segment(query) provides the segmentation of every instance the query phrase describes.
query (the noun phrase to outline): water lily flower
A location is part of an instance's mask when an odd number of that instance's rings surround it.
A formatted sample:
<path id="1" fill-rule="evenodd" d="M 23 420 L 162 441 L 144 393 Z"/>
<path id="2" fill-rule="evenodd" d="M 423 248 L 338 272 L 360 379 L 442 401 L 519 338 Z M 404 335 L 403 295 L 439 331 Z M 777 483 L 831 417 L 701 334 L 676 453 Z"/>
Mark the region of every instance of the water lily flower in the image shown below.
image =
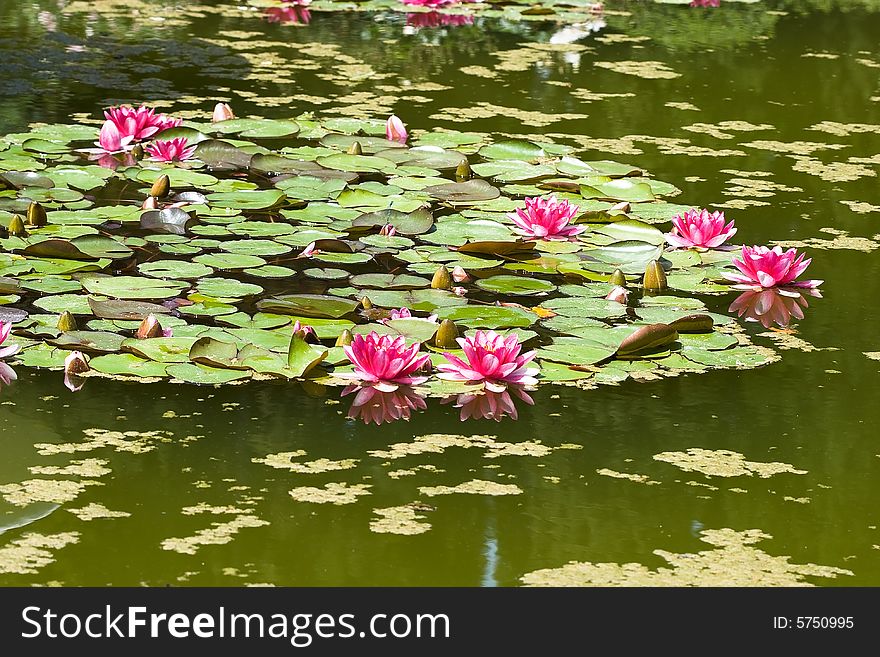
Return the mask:
<path id="1" fill-rule="evenodd" d="M 218 102 L 214 108 L 212 116 L 212 122 L 216 123 L 234 119 L 235 117 L 230 105 L 226 103 Z"/>
<path id="2" fill-rule="evenodd" d="M 805 295 L 822 298 L 821 292 L 817 289 L 785 288 L 774 287 L 766 289 L 745 291 L 729 306 L 729 312 L 735 312 L 747 321 L 759 322 L 768 330 L 774 323 L 783 329 L 790 324 L 793 318 L 800 320 L 804 318 L 804 309 L 810 307 Z"/>
<path id="3" fill-rule="evenodd" d="M 150 159 L 154 161 L 165 162 L 183 161 L 191 159 L 194 156 L 196 145 L 188 145 L 188 140 L 184 137 L 180 137 L 169 140 L 156 140 L 145 146 L 145 151 L 152 156 Z"/>
<path id="4" fill-rule="evenodd" d="M 302 252 L 300 253 L 298 257 L 310 257 L 320 252 L 316 247 L 316 242 L 312 242 L 306 246 Z"/>
<path id="5" fill-rule="evenodd" d="M 804 254 L 799 254 L 793 247 L 784 252 L 779 245 L 771 249 L 765 246 L 756 246 L 750 247 L 743 245 L 740 259 L 734 258 L 733 263 L 741 273 L 722 272 L 724 277 L 736 283 L 735 289 L 757 289 L 786 286 L 801 288 L 815 288 L 822 284 L 823 280 L 811 280 L 799 281 L 795 280 L 809 267 L 812 259 L 804 259 Z"/>
<path id="6" fill-rule="evenodd" d="M 163 329 L 158 319 L 152 313 L 142 321 L 136 333 L 136 339 L 145 339 L 161 337 L 173 337 L 173 329 Z"/>
<path id="7" fill-rule="evenodd" d="M 519 234 L 534 239 L 557 240 L 563 240 L 583 232 L 587 227 L 570 225 L 571 220 L 577 215 L 579 208 L 565 200 L 558 201 L 554 195 L 549 198 L 533 197 L 525 199 L 525 208 L 506 215 L 518 226 L 514 230 Z"/>
<path id="8" fill-rule="evenodd" d="M 475 18 L 471 15 L 447 14 L 434 11 L 429 12 L 407 13 L 406 18 L 406 23 L 410 33 L 419 28 L 453 27 L 473 24 Z"/>
<path id="9" fill-rule="evenodd" d="M 295 334 L 300 333 L 302 338 L 309 341 L 310 337 L 312 341 L 317 342 L 318 340 L 315 330 L 312 326 L 301 324 L 299 320 L 296 320 L 292 326 L 292 333 Z"/>
<path id="10" fill-rule="evenodd" d="M 391 224 L 385 224 L 380 230 L 380 235 L 390 237 L 396 235 L 396 228 Z"/>
<path id="11" fill-rule="evenodd" d="M 732 219 L 726 226 L 723 212 L 717 211 L 710 214 L 706 209 L 690 209 L 684 213 L 676 216 L 672 219 L 673 231 L 665 235 L 667 242 L 674 247 L 706 249 L 717 248 L 732 237 L 737 232 Z"/>
<path id="12" fill-rule="evenodd" d="M 85 377 L 79 376 L 91 370 L 87 358 L 80 351 L 72 351 L 66 358 L 64 362 L 64 385 L 73 392 L 80 390 L 85 384 Z"/>
<path id="13" fill-rule="evenodd" d="M 622 304 L 626 304 L 628 300 L 629 291 L 625 288 L 621 286 L 615 286 L 605 297 L 606 300 L 615 301 Z"/>
<path id="14" fill-rule="evenodd" d="M 509 384 L 532 385 L 538 384 L 535 377 L 539 369 L 526 367 L 536 355 L 534 351 L 520 355 L 521 346 L 516 335 L 512 334 L 505 339 L 495 331 L 487 330 L 477 330 L 473 337 L 457 339 L 464 352 L 467 362 L 447 351 L 443 354 L 449 363 L 437 366 L 440 371 L 439 378 L 458 382 L 484 382 L 486 389 L 495 392 L 502 392 Z"/>
<path id="15" fill-rule="evenodd" d="M 407 143 L 408 134 L 405 125 L 400 118 L 395 115 L 391 115 L 387 120 L 386 125 L 386 140 L 393 141 L 403 144 Z"/>
<path id="16" fill-rule="evenodd" d="M 459 265 L 456 265 L 452 270 L 451 275 L 454 282 L 461 283 L 471 282 L 471 277 L 467 273 L 465 269 Z"/>
<path id="17" fill-rule="evenodd" d="M 110 119 L 104 122 L 99 133 L 99 138 L 96 144 L 98 147 L 97 151 L 108 154 L 123 152 L 128 149 L 134 138 L 133 135 L 123 135 L 115 124 Z"/>
<path id="18" fill-rule="evenodd" d="M 143 106 L 135 108 L 129 106 L 109 107 L 104 113 L 105 119 L 113 124 L 123 137 L 131 137 L 131 141 L 144 141 L 165 130 L 182 125 L 182 120 L 159 113 L 157 114 L 154 109 Z"/>
<path id="19" fill-rule="evenodd" d="M 398 310 L 392 310 L 389 317 L 379 320 L 383 323 L 387 323 L 389 321 L 401 319 L 409 319 L 414 317 L 411 312 L 407 307 L 403 307 Z M 426 318 L 427 321 L 438 323 L 438 317 L 435 313 Z"/>
<path id="20" fill-rule="evenodd" d="M 454 294 L 461 297 L 465 296 L 467 292 L 466 288 L 459 286 L 455 286 L 451 288 L 451 290 Z"/>
<path id="21" fill-rule="evenodd" d="M 518 412 L 511 392 L 527 404 L 534 405 L 534 401 L 524 390 L 521 386 L 512 385 L 500 392 L 485 390 L 475 393 L 464 393 L 455 397 L 444 399 L 443 404 L 454 400 L 454 406 L 460 409 L 460 420 L 465 421 L 469 419 L 488 419 L 500 422 L 506 415 L 514 420 L 518 420 Z"/>
<path id="22" fill-rule="evenodd" d="M 3 348 L 2 345 L 8 338 L 11 332 L 12 324 L 0 321 L 0 359 L 1 359 L 17 354 L 20 348 L 19 345 L 9 345 Z"/>
<path id="23" fill-rule="evenodd" d="M 343 378 L 355 379 L 365 385 L 370 385 L 383 392 L 391 392 L 403 385 L 417 385 L 427 380 L 427 376 L 418 375 L 430 361 L 430 355 L 419 355 L 420 343 L 407 347 L 404 336 L 393 337 L 379 334 L 374 331 L 366 335 L 355 335 L 351 345 L 343 347 L 346 355 L 355 368 L 354 373 L 337 375 Z"/>
<path id="24" fill-rule="evenodd" d="M 343 390 L 342 395 L 345 396 L 353 392 L 357 392 L 347 415 L 350 419 L 360 419 L 366 424 L 374 423 L 377 425 L 402 419 L 408 421 L 413 411 L 425 410 L 427 406 L 424 397 L 408 386 L 402 386 L 391 392 L 383 392 L 374 387 L 349 386 Z"/>

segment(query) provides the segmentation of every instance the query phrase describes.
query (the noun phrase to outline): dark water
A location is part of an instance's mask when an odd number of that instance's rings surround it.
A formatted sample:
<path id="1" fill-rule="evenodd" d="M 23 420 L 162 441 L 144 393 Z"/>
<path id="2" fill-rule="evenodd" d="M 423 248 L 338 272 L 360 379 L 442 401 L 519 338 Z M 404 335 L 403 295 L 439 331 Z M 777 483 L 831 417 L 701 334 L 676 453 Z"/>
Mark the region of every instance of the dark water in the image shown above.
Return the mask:
<path id="1" fill-rule="evenodd" d="M 0 505 L 0 584 L 87 584 L 516 585 L 523 574 L 575 561 L 665 565 L 654 550 L 682 553 L 711 549 L 698 534 L 705 529 L 759 529 L 771 536 L 756 546 L 769 554 L 853 571 L 833 579 L 806 577 L 807 582 L 826 585 L 880 585 L 880 526 L 875 500 L 880 474 L 876 400 L 880 364 L 862 353 L 880 351 L 877 304 L 880 147 L 880 2 L 723 2 L 717 10 L 627 2 L 610 4 L 602 29 L 575 42 L 587 48 L 547 51 L 526 45 L 547 43 L 566 26 L 552 22 L 517 23 L 478 18 L 473 25 L 409 31 L 404 16 L 312 12 L 309 25 L 276 25 L 234 3 L 143 2 L 139 16 L 126 3 L 0 2 L 0 134 L 82 113 L 95 117 L 110 102 L 158 101 L 177 113 L 207 112 L 216 99 L 230 99 L 239 114 L 285 117 L 305 112 L 381 117 L 394 110 L 414 129 L 439 125 L 476 131 L 542 135 L 584 146 L 584 154 L 634 163 L 684 190 L 679 202 L 725 208 L 745 243 L 812 240 L 810 277 L 826 279 L 823 294 L 782 337 L 790 342 L 780 361 L 760 370 L 718 372 L 583 391 L 549 386 L 535 393 L 535 407 L 519 404 L 519 420 L 459 422 L 458 410 L 434 400 L 410 421 L 371 427 L 345 417 L 349 400 L 306 395 L 297 385 L 256 384 L 221 389 L 166 385 L 139 386 L 92 379 L 76 396 L 67 392 L 58 376 L 19 371 L 20 381 L 0 392 L 0 479 L 8 502 L 18 482 L 66 477 L 28 469 L 102 458 L 106 472 L 64 504 Z M 543 456 L 484 456 L 485 449 L 460 447 L 393 460 L 367 453 L 429 434 L 492 435 L 499 442 L 538 440 L 549 446 L 578 444 Z M 733 450 L 750 461 L 787 463 L 802 473 L 707 478 L 652 457 L 688 449 Z M 430 531 L 411 536 L 371 532 L 374 511 L 417 501 Z M 143 454 L 94 443 L 89 451 L 40 455 L 35 444 L 84 444 L 93 431 L 168 432 L 151 437 L 131 435 Z M 318 504 L 294 500 L 288 490 L 330 482 L 371 485 L 353 504 Z M 308 453 L 295 461 L 357 459 L 349 468 L 309 474 L 274 468 L 251 460 L 299 449 Z M 425 495 L 418 487 L 458 484 L 477 479 L 519 486 L 521 495 Z M 633 61 L 659 63 L 678 77 L 647 78 L 606 68 Z M 94 503 L 130 516 L 84 520 L 69 512 Z M 54 539 L 35 549 L 21 547 L 29 532 Z M 162 541 L 196 536 L 220 522 L 201 544 Z M 608 476 L 607 471 L 643 475 L 649 483 Z M 201 503 L 223 508 L 197 513 L 183 511 Z M 388 472 L 432 465 L 395 478 Z M 853 126 L 814 129 L 822 121 Z M 628 95 L 598 99 L 585 92 Z M 30 566 L 9 566 L 25 556 Z"/>

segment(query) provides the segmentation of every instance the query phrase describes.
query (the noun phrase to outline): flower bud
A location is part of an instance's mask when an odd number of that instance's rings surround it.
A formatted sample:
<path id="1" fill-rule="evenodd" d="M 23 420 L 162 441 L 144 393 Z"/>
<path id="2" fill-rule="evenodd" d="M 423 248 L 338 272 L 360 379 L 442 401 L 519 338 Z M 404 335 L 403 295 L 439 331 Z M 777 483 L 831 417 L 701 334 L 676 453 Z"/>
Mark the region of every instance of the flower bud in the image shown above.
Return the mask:
<path id="1" fill-rule="evenodd" d="M 450 289 L 452 286 L 452 278 L 448 270 L 445 265 L 440 265 L 433 276 L 431 283 L 431 288 L 436 289 Z"/>
<path id="2" fill-rule="evenodd" d="M 463 160 L 457 167 L 455 173 L 457 181 L 461 182 L 469 180 L 473 177 L 473 173 L 471 168 L 467 160 Z"/>
<path id="3" fill-rule="evenodd" d="M 465 296 L 467 292 L 466 288 L 460 286 L 456 286 L 451 289 L 451 290 L 456 296 L 460 296 L 461 297 Z"/>
<path id="4" fill-rule="evenodd" d="M 457 346 L 456 340 L 459 336 L 457 327 L 452 320 L 444 319 L 440 324 L 434 336 L 434 345 L 440 348 L 453 348 Z"/>
<path id="5" fill-rule="evenodd" d="M 167 196 L 170 190 L 170 182 L 169 177 L 165 174 L 161 174 L 155 181 L 151 187 L 150 192 L 150 196 L 161 198 Z"/>
<path id="6" fill-rule="evenodd" d="M 161 337 L 163 336 L 163 330 L 159 321 L 154 315 L 150 314 L 142 321 L 136 333 L 136 339 L 147 339 Z"/>
<path id="7" fill-rule="evenodd" d="M 145 154 L 144 149 L 142 144 L 137 144 L 131 149 L 130 154 L 134 160 L 141 160 Z"/>
<path id="8" fill-rule="evenodd" d="M 455 266 L 452 271 L 451 274 L 453 281 L 457 283 L 466 283 L 471 281 L 471 277 L 469 276 L 464 268 L 460 266 Z"/>
<path id="9" fill-rule="evenodd" d="M 347 150 L 347 153 L 351 155 L 362 155 L 363 151 L 360 142 L 354 140 L 351 144 Z"/>
<path id="10" fill-rule="evenodd" d="M 20 215 L 15 214 L 10 220 L 8 228 L 8 231 L 11 236 L 25 237 L 27 234 L 24 223 Z"/>
<path id="11" fill-rule="evenodd" d="M 47 215 L 45 210 L 41 204 L 37 202 L 31 202 L 26 213 L 26 223 L 31 226 L 39 227 L 47 225 Z"/>
<path id="12" fill-rule="evenodd" d="M 57 324 L 58 329 L 64 332 L 74 331 L 78 329 L 77 323 L 73 315 L 68 311 L 64 311 L 59 317 Z"/>
<path id="13" fill-rule="evenodd" d="M 235 117 L 230 105 L 226 103 L 218 102 L 215 106 L 213 111 L 212 122 L 216 123 L 228 120 L 234 119 Z"/>
<path id="14" fill-rule="evenodd" d="M 658 261 L 652 260 L 647 266 L 643 280 L 643 287 L 646 292 L 660 292 L 667 290 L 667 281 L 665 273 L 662 267 Z"/>
<path id="15" fill-rule="evenodd" d="M 143 201 L 141 209 L 146 210 L 151 210 L 158 209 L 159 205 L 158 199 L 154 196 L 149 196 Z"/>
<path id="16" fill-rule="evenodd" d="M 380 230 L 380 235 L 390 237 L 396 235 L 396 228 L 391 224 L 385 224 Z"/>
<path id="17" fill-rule="evenodd" d="M 616 269 L 610 277 L 608 282 L 612 285 L 622 287 L 626 287 L 627 283 L 624 273 L 620 269 Z"/>
<path id="18" fill-rule="evenodd" d="M 609 210 L 612 211 L 617 211 L 621 212 L 625 214 L 631 212 L 631 206 L 629 202 L 624 201 L 616 204 L 612 206 Z"/>
<path id="19" fill-rule="evenodd" d="M 353 335 L 349 329 L 344 329 L 337 339 L 334 345 L 338 347 L 351 345 L 353 341 Z"/>
<path id="20" fill-rule="evenodd" d="M 629 291 L 625 288 L 620 286 L 615 286 L 604 299 L 614 301 L 623 304 L 627 304 L 628 300 Z"/>
<path id="21" fill-rule="evenodd" d="M 73 392 L 80 390 L 86 382 L 81 376 L 79 376 L 91 370 L 87 358 L 80 351 L 72 351 L 65 360 L 64 365 L 64 385 Z"/>
<path id="22" fill-rule="evenodd" d="M 373 304 L 371 300 L 370 300 L 368 296 L 363 296 L 360 300 L 361 307 L 365 310 L 373 309 Z"/>

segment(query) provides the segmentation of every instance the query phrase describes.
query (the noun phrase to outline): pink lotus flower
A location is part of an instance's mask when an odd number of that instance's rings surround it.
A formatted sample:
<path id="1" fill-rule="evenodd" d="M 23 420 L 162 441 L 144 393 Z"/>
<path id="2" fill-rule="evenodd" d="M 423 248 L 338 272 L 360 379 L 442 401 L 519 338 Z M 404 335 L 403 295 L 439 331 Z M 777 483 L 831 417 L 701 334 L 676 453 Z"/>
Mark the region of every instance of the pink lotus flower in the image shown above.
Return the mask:
<path id="1" fill-rule="evenodd" d="M 608 294 L 605 298 L 606 300 L 615 301 L 622 304 L 627 304 L 628 300 L 629 291 L 625 288 L 621 286 L 615 286 Z"/>
<path id="2" fill-rule="evenodd" d="M 514 400 L 510 393 L 512 392 L 523 401 L 530 405 L 534 405 L 533 399 L 519 386 L 510 386 L 501 392 L 494 392 L 487 390 L 476 393 L 466 393 L 443 400 L 443 404 L 455 400 L 455 408 L 460 408 L 460 420 L 465 421 L 469 419 L 488 419 L 500 422 L 506 415 L 514 420 L 518 420 L 518 414 Z"/>
<path id="3" fill-rule="evenodd" d="M 539 369 L 526 367 L 535 356 L 535 351 L 520 355 L 521 346 L 515 333 L 505 339 L 494 331 L 477 331 L 473 337 L 456 339 L 466 355 L 467 362 L 448 352 L 443 355 L 450 363 L 437 366 L 440 371 L 439 378 L 458 382 L 484 382 L 487 390 L 501 393 L 509 384 L 532 385 L 538 384 L 535 377 Z"/>
<path id="4" fill-rule="evenodd" d="M 566 200 L 558 201 L 554 195 L 549 198 L 534 197 L 525 199 L 525 208 L 506 215 L 516 224 L 515 233 L 534 239 L 557 240 L 566 239 L 582 232 L 587 228 L 583 226 L 575 226 L 569 225 L 580 209 Z"/>
<path id="5" fill-rule="evenodd" d="M 790 324 L 793 318 L 800 320 L 804 318 L 804 309 L 810 307 L 805 295 L 821 298 L 821 291 L 814 289 L 774 288 L 744 291 L 730 306 L 728 311 L 735 312 L 747 321 L 760 322 L 764 327 L 769 329 L 774 324 L 784 328 Z"/>
<path id="6" fill-rule="evenodd" d="M 374 387 L 381 392 L 392 392 L 402 385 L 417 385 L 427 380 L 428 376 L 415 376 L 419 371 L 429 364 L 430 355 L 419 355 L 420 343 L 407 347 L 403 336 L 393 337 L 372 332 L 365 336 L 359 335 L 354 336 L 352 344 L 343 347 L 346 355 L 355 368 L 354 373 L 337 375 L 343 378 L 353 379 Z"/>
<path id="7" fill-rule="evenodd" d="M 673 231 L 665 235 L 667 242 L 674 247 L 707 249 L 719 247 L 737 232 L 732 219 L 725 227 L 725 218 L 723 212 L 710 213 L 704 209 L 700 210 L 692 209 L 683 214 L 675 216 L 672 221 L 673 225 Z"/>
<path id="8" fill-rule="evenodd" d="M 216 123 L 234 119 L 235 117 L 230 105 L 226 103 L 218 102 L 215 106 L 212 116 L 212 122 Z"/>
<path id="9" fill-rule="evenodd" d="M 471 15 L 466 15 L 446 14 L 433 11 L 428 12 L 410 13 L 406 14 L 406 20 L 407 26 L 414 28 L 431 28 L 468 25 L 473 24 L 475 18 Z M 417 4 L 415 3 L 406 3 L 409 4 Z"/>
<path id="10" fill-rule="evenodd" d="M 358 391 L 346 417 L 353 419 L 361 419 L 366 425 L 372 422 L 377 425 L 402 419 L 409 421 L 413 411 L 425 410 L 427 406 L 425 399 L 409 386 L 403 386 L 392 392 L 382 392 L 374 387 L 349 386 L 341 392 L 343 396 Z"/>
<path id="11" fill-rule="evenodd" d="M 12 324 L 0 321 L 0 345 L 2 345 L 8 338 L 11 332 Z M 20 348 L 18 345 L 9 345 L 11 346 L 4 347 L 0 346 L 0 359 L 1 359 L 17 354 Z"/>
<path id="12" fill-rule="evenodd" d="M 811 263 L 811 259 L 804 260 L 804 254 L 800 254 L 793 248 L 783 252 L 781 247 L 777 246 L 771 249 L 764 246 L 750 247 L 743 245 L 741 259 L 734 258 L 733 263 L 741 273 L 732 273 L 722 272 L 724 277 L 736 283 L 733 287 L 737 289 L 756 289 L 787 286 L 802 288 L 815 288 L 822 284 L 822 280 L 796 281 L 797 277 L 801 275 Z"/>
<path id="13" fill-rule="evenodd" d="M 182 120 L 161 114 L 157 114 L 154 109 L 143 106 L 136 108 L 127 106 L 112 107 L 104 111 L 105 118 L 115 126 L 122 137 L 131 137 L 131 141 L 144 141 L 165 130 L 181 125 Z"/>
<path id="14" fill-rule="evenodd" d="M 150 159 L 154 161 L 165 162 L 183 161 L 191 159 L 194 156 L 196 145 L 188 145 L 188 140 L 184 137 L 180 137 L 169 140 L 156 140 L 145 146 L 145 151 L 152 156 Z"/>
<path id="15" fill-rule="evenodd" d="M 395 115 L 391 115 L 387 120 L 386 125 L 386 140 L 393 141 L 403 144 L 407 143 L 408 134 L 405 125 L 400 118 Z"/>

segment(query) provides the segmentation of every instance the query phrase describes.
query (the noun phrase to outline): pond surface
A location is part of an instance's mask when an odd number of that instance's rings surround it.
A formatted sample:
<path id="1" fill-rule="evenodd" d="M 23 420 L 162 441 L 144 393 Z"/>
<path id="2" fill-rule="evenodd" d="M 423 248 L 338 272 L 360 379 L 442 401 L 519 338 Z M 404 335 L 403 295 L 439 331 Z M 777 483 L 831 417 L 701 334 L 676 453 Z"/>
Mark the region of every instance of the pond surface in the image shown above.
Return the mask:
<path id="1" fill-rule="evenodd" d="M 796 244 L 814 258 L 809 276 L 826 280 L 819 297 L 786 330 L 744 324 L 755 342 L 777 350 L 782 359 L 758 370 L 720 371 L 581 389 L 547 385 L 532 393 L 534 406 L 518 403 L 518 418 L 460 420 L 460 409 L 434 399 L 410 420 L 371 426 L 345 416 L 351 401 L 332 389 L 312 397 L 298 384 L 257 383 L 221 388 L 92 380 L 72 395 L 57 374 L 17 368 L 20 380 L 0 391 L 0 493 L 0 583 L 10 585 L 517 585 L 526 583 L 805 583 L 823 585 L 880 585 L 880 521 L 875 502 L 880 469 L 875 392 L 880 381 L 878 322 L 880 118 L 880 2 L 721 2 L 717 9 L 635 2 L 608 3 L 592 23 L 575 28 L 554 20 L 517 21 L 478 16 L 471 24 L 418 27 L 402 13 L 310 12 L 307 22 L 280 24 L 234 2 L 103 2 L 2 4 L 0 15 L 0 134 L 26 130 L 29 124 L 96 116 L 110 103 L 147 101 L 181 116 L 205 116 L 217 100 L 230 100 L 238 114 L 285 118 L 303 113 L 370 119 L 396 113 L 409 125 L 550 138 L 578 147 L 578 157 L 629 162 L 682 189 L 676 202 L 721 209 L 738 223 L 737 242 Z M 737 295 L 733 292 L 707 302 L 723 313 Z"/>

